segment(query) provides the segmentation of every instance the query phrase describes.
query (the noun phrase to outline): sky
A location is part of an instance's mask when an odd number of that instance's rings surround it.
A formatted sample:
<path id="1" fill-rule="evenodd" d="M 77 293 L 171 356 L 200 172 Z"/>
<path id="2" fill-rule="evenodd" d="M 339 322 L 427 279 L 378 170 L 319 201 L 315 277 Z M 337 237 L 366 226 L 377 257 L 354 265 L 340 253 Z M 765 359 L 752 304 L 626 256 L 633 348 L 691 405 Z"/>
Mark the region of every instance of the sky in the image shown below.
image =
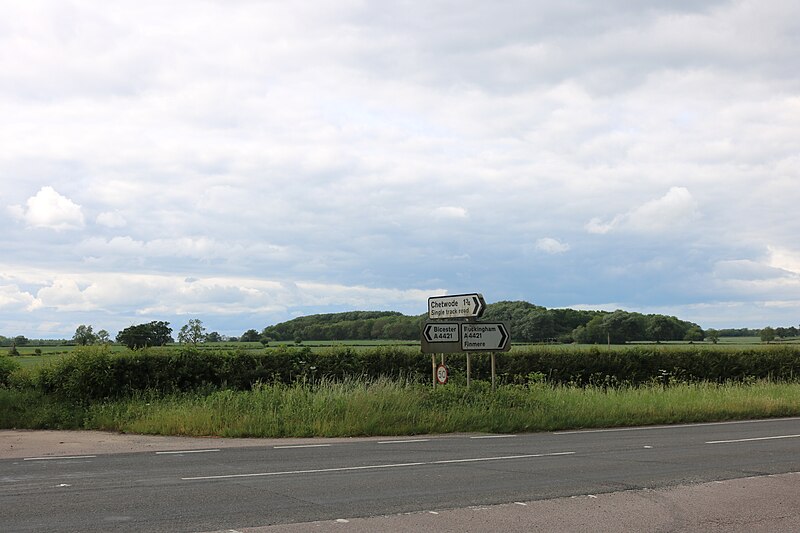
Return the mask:
<path id="1" fill-rule="evenodd" d="M 489 302 L 520 299 L 550 308 L 603 309 L 674 315 L 710 328 L 800 325 L 800 4 L 794 0 L 690 1 L 326 1 L 194 0 L 190 1 L 0 0 L 0 335 L 69 339 L 81 323 L 115 333 L 133 324 L 165 319 L 175 331 L 195 317 L 209 330 L 233 336 L 302 315 L 351 310 L 392 310 L 414 315 L 426 313 L 428 296 L 478 292 Z"/>

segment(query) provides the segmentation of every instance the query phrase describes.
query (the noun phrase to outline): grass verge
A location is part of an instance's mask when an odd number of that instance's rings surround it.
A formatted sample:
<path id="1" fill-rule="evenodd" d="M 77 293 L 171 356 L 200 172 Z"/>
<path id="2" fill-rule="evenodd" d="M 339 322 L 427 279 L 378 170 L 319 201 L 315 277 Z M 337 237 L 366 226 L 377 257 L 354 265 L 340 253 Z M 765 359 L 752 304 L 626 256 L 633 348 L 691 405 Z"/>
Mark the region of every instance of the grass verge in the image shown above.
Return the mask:
<path id="1" fill-rule="evenodd" d="M 88 405 L 71 405 L 29 390 L 0 389 L 0 428 L 95 429 L 147 434 L 240 437 L 280 437 L 402 435 L 459 432 L 521 432 L 747 419 L 800 415 L 800 384 L 760 382 L 748 384 L 678 384 L 667 387 L 652 386 L 612 388 L 535 385 L 528 386 L 508 385 L 492 393 L 487 383 L 477 382 L 468 390 L 461 386 L 432 388 L 418 384 L 387 380 L 351 380 L 337 383 L 282 385 L 261 385 L 250 391 L 224 390 L 166 396 L 144 393 L 128 399 L 92 403 Z"/>

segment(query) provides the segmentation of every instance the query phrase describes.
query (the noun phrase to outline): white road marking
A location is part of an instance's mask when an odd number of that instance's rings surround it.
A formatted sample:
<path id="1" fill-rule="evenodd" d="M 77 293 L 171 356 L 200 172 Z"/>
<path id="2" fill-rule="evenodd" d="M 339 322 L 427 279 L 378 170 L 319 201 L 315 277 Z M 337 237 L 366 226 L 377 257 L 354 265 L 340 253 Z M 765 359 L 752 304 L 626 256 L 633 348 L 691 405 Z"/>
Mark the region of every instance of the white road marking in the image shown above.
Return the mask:
<path id="1" fill-rule="evenodd" d="M 82 459 L 95 458 L 97 455 L 87 455 L 83 456 L 50 456 L 42 457 L 24 458 L 23 461 L 30 461 L 51 460 L 57 460 L 78 459 Z"/>
<path id="2" fill-rule="evenodd" d="M 642 448 L 647 449 L 651 449 L 654 447 L 652 446 L 646 445 Z"/>
<path id="3" fill-rule="evenodd" d="M 349 523 L 349 520 L 343 519 L 337 519 L 336 522 L 339 523 Z"/>
<path id="4" fill-rule="evenodd" d="M 157 455 L 181 454 L 197 453 L 201 453 L 218 452 L 222 451 L 219 449 L 206 449 L 202 450 L 194 450 L 172 451 L 160 451 L 154 453 Z"/>
<path id="5" fill-rule="evenodd" d="M 330 444 L 309 444 L 307 445 L 288 445 L 274 446 L 273 449 L 286 449 L 307 448 L 311 448 L 330 447 Z"/>
<path id="6" fill-rule="evenodd" d="M 410 439 L 406 440 L 401 440 L 381 441 L 376 442 L 379 444 L 395 444 L 414 443 L 427 442 L 431 439 Z"/>
<path id="7" fill-rule="evenodd" d="M 792 421 L 800 420 L 800 417 L 788 417 L 786 418 L 781 418 L 719 422 L 681 424 L 654 426 L 628 427 L 616 428 L 594 429 L 563 431 L 552 432 L 553 435 L 565 435 L 587 433 L 585 434 L 611 432 L 635 431 L 650 430 L 657 430 L 681 428 L 724 425 L 732 425 L 769 422 Z"/>
<path id="8" fill-rule="evenodd" d="M 786 435 L 763 437 L 751 438 L 733 439 L 729 440 L 709 441 L 705 442 L 705 444 L 712 444 L 735 443 L 746 442 L 761 441 L 781 439 L 796 438 L 800 438 L 800 434 L 796 435 Z"/>
<path id="9" fill-rule="evenodd" d="M 490 457 L 422 462 L 386 464 L 344 467 L 286 471 L 234 474 L 190 477 L 182 477 L 181 480 L 188 481 L 241 478 L 275 476 L 356 471 L 381 469 L 436 465 L 507 460 L 571 455 L 577 452 L 569 451 L 571 452 L 562 452 L 494 457 Z"/>
<path id="10" fill-rule="evenodd" d="M 527 506 L 527 504 L 522 502 L 514 502 L 514 504 L 522 506 Z"/>
<path id="11" fill-rule="evenodd" d="M 428 511 L 428 514 L 434 515 L 438 515 L 439 513 L 435 511 Z"/>
<path id="12" fill-rule="evenodd" d="M 508 456 L 464 459 L 447 460 L 433 461 L 426 464 L 452 464 L 457 463 L 480 462 L 503 460 L 520 459 L 544 457 L 570 455 L 577 453 L 575 452 L 555 452 L 557 453 L 537 454 L 532 454 Z"/>
<path id="13" fill-rule="evenodd" d="M 472 439 L 487 439 L 506 438 L 510 438 L 518 436 L 516 435 L 485 435 L 483 436 L 474 436 L 469 438 Z"/>

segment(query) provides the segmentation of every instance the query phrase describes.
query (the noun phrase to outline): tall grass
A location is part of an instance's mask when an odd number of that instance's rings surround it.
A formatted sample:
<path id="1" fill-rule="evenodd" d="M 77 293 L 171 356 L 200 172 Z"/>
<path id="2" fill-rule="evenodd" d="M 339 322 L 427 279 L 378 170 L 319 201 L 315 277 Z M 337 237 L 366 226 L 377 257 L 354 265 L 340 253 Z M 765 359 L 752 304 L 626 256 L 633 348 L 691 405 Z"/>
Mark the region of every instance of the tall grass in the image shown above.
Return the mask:
<path id="1" fill-rule="evenodd" d="M 516 432 L 714 421 L 800 415 L 800 384 L 759 381 L 749 384 L 722 384 L 702 383 L 609 388 L 538 384 L 501 386 L 494 394 L 487 383 L 477 381 L 470 389 L 453 385 L 436 388 L 398 380 L 349 379 L 335 382 L 259 385 L 248 391 L 218 390 L 168 395 L 144 392 L 128 398 L 84 404 L 67 404 L 31 391 L 0 389 L 0 427 L 97 429 L 150 434 L 237 437 L 281 437 L 399 435 L 459 432 Z"/>

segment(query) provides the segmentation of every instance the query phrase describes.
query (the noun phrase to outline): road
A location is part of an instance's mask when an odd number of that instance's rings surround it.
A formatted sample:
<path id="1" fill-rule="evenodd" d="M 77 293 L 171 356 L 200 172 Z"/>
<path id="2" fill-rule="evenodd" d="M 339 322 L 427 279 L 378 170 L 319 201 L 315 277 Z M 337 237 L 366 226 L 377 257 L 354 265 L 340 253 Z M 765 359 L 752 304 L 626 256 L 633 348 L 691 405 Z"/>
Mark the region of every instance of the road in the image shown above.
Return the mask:
<path id="1" fill-rule="evenodd" d="M 409 513 L 592 495 L 800 472 L 800 418 L 742 422 L 514 435 L 467 435 L 326 441 L 315 440 L 308 444 L 275 444 L 230 448 L 203 448 L 112 454 L 57 456 L 48 455 L 0 460 L 0 522 L 4 531 L 192 531 L 239 530 L 250 527 Z"/>

